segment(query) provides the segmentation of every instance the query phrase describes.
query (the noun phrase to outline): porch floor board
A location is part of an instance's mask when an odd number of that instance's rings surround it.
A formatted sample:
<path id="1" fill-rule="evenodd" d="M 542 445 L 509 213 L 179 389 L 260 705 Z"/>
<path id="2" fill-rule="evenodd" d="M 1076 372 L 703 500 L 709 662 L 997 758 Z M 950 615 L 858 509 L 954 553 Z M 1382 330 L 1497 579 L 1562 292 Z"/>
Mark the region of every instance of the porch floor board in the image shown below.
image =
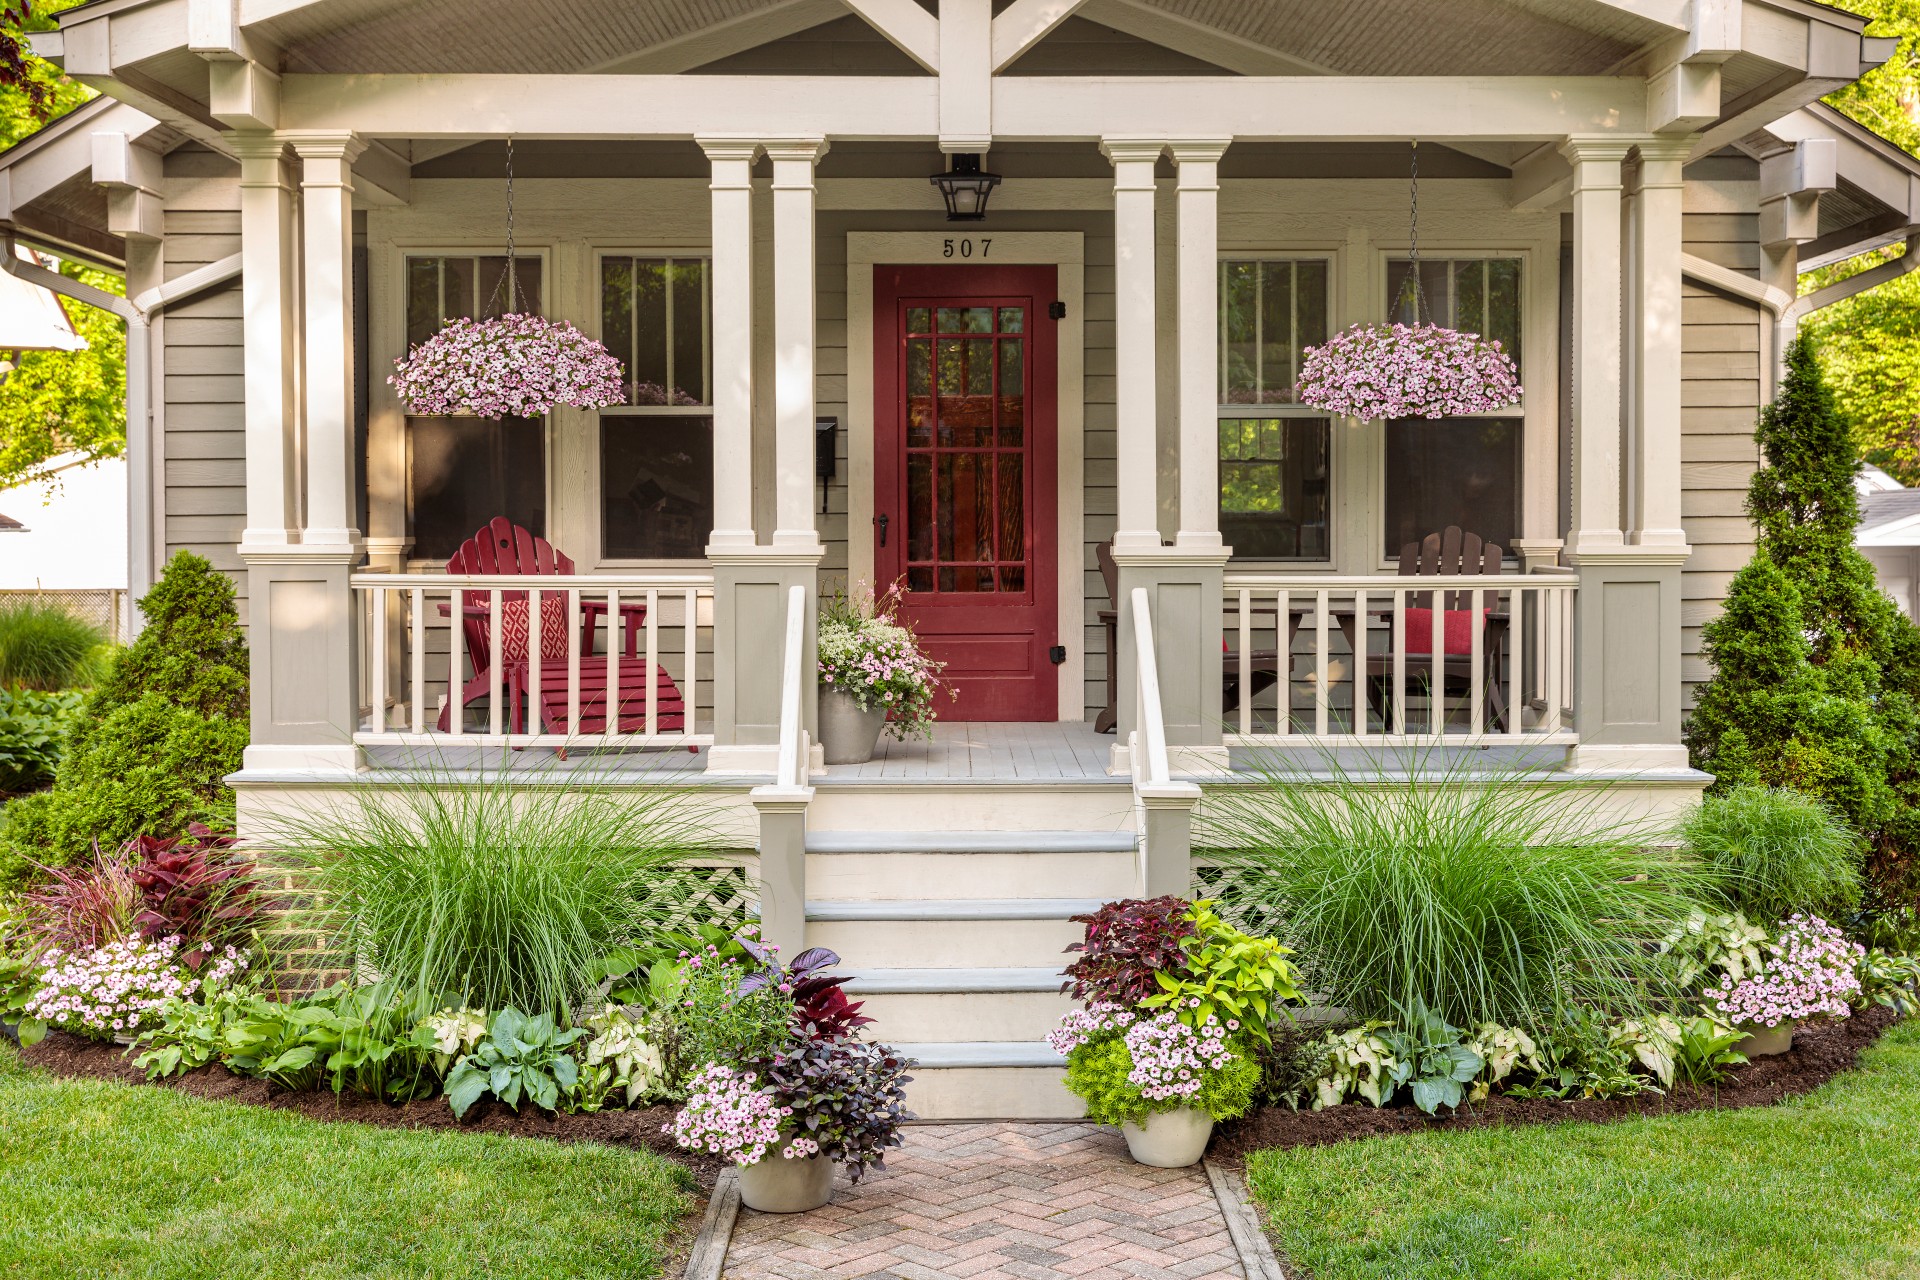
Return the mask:
<path id="1" fill-rule="evenodd" d="M 903 742 L 883 736 L 873 760 L 861 765 L 830 766 L 816 781 L 950 780 L 1005 781 L 1111 780 L 1107 770 L 1113 736 L 1096 734 L 1087 722 L 1008 723 L 936 722 L 932 741 L 916 739 Z"/>

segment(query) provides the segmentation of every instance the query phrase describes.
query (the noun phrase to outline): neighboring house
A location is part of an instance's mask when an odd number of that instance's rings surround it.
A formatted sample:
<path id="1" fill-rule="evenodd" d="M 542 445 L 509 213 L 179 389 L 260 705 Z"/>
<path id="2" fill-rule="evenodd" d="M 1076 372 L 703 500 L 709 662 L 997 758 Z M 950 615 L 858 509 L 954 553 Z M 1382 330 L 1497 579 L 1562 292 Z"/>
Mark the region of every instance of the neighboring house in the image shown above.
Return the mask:
<path id="1" fill-rule="evenodd" d="M 107 0 L 70 11 L 34 47 L 107 95 L 0 156 L 0 225 L 31 242 L 125 264 L 129 279 L 132 538 L 146 570 L 185 547 L 234 573 L 245 598 L 255 667 L 253 741 L 237 786 L 243 823 L 355 781 L 421 786 L 420 751 L 505 744 L 675 748 L 600 758 L 625 786 L 701 778 L 700 797 L 740 820 L 766 931 L 842 950 L 887 1034 L 923 1059 L 916 1102 L 928 1114 L 1050 1114 L 1070 1106 L 1043 1046 L 1069 914 L 1101 896 L 1191 889 L 1190 811 L 1257 748 L 1396 775 L 1377 755 L 1407 743 L 1609 780 L 1618 805 L 1664 814 L 1699 793 L 1679 735 L 1703 626 L 1752 546 L 1740 503 L 1756 460 L 1751 426 L 1799 317 L 1862 282 L 1795 299 L 1800 269 L 1920 230 L 1920 166 L 1816 101 L 1893 53 L 1857 16 L 1799 0 L 1491 0 L 1307 5 L 1278 0 L 740 0 L 698 5 L 328 0 Z M 631 406 L 528 423 L 406 417 L 383 375 L 443 318 L 495 304 L 505 261 L 510 154 L 520 278 L 536 305 L 614 346 L 637 382 Z M 1349 323 L 1386 319 L 1409 260 L 1409 142 L 1417 138 L 1424 291 L 1444 321 L 1502 338 L 1520 359 L 1524 403 L 1471 421 L 1348 424 L 1293 402 L 1301 350 Z M 939 744 L 874 767 L 809 772 L 812 609 L 785 606 L 847 576 L 907 584 L 909 612 L 965 692 Z M 632 668 L 601 652 L 555 666 L 492 658 L 519 577 L 437 575 L 462 538 L 502 514 L 573 557 L 580 603 L 639 625 Z M 1460 637 L 1394 574 L 1403 544 L 1455 525 L 1505 548 L 1500 574 L 1454 582 Z M 1002 177 L 982 222 L 948 222 L 929 176 L 971 156 Z M 610 678 L 645 685 L 644 712 L 604 734 L 567 734 Z M 515 735 L 509 689 L 553 717 Z M 1435 647 L 1447 654 L 1439 700 L 1418 686 Z M 1112 702 L 1117 739 L 1089 727 Z"/>
<path id="2" fill-rule="evenodd" d="M 70 592 L 110 591 L 124 594 L 127 584 L 127 470 L 123 459 L 108 459 L 89 465 L 77 454 L 50 460 L 51 480 L 0 490 L 0 511 L 12 518 L 13 529 L 0 524 L 0 593 L 36 590 Z"/>
<path id="3" fill-rule="evenodd" d="M 1873 564 L 1879 584 L 1908 618 L 1920 618 L 1920 490 L 1906 488 L 1880 469 L 1867 466 L 1855 482 L 1860 495 L 1861 518 L 1856 533 L 1856 545 Z"/>

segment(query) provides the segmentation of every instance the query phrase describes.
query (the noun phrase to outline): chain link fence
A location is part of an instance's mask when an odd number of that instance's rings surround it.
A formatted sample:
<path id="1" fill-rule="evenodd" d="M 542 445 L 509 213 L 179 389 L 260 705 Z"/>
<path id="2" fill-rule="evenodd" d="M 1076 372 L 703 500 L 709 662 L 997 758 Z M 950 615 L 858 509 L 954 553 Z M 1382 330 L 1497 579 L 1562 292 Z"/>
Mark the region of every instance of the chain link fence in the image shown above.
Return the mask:
<path id="1" fill-rule="evenodd" d="M 130 638 L 130 593 L 125 589 L 102 589 L 0 590 L 0 609 L 22 602 L 56 605 L 99 628 L 112 643 L 124 643 Z"/>

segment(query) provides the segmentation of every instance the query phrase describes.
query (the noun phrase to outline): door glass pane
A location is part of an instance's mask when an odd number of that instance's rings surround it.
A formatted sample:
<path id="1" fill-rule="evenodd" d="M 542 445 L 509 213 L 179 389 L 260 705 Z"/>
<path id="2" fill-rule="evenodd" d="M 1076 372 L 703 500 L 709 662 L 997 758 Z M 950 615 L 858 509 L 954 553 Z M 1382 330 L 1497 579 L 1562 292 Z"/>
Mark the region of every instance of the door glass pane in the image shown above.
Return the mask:
<path id="1" fill-rule="evenodd" d="M 999 443 L 1004 446 L 1022 445 L 1025 419 L 1024 356 L 1023 339 L 1004 338 L 999 341 L 999 390 L 998 403 L 999 425 Z"/>
<path id="2" fill-rule="evenodd" d="M 601 416 L 601 487 L 603 555 L 616 559 L 696 559 L 702 556 L 713 524 L 713 459 L 712 420 L 705 416 L 621 415 L 607 414 Z"/>
<path id="3" fill-rule="evenodd" d="M 937 310 L 938 329 L 942 333 L 992 333 L 994 325 L 994 309 L 990 307 L 967 307 L 963 308 L 943 307 Z"/>
<path id="4" fill-rule="evenodd" d="M 1018 333 L 1023 331 L 1024 319 L 1024 308 L 1018 307 L 1004 307 L 999 309 L 998 316 L 998 327 L 1000 332 L 1007 333 Z"/>
<path id="5" fill-rule="evenodd" d="M 1025 555 L 1024 456 L 1015 452 L 1003 452 L 998 457 L 998 504 L 999 538 L 998 558 L 1007 561 L 1023 560 Z"/>
<path id="6" fill-rule="evenodd" d="M 907 332 L 911 334 L 923 334 L 931 331 L 931 310 L 925 307 L 907 308 Z"/>
<path id="7" fill-rule="evenodd" d="M 1385 546 L 1389 558 L 1396 557 L 1403 546 L 1454 524 L 1484 540 L 1509 549 L 1519 526 L 1519 493 L 1521 422 L 1517 419 L 1395 419 L 1386 425 Z"/>
<path id="8" fill-rule="evenodd" d="M 932 394 L 933 346 L 931 339 L 917 338 L 909 340 L 906 353 L 907 411 L 907 443 L 911 448 L 931 444 L 935 408 Z"/>
<path id="9" fill-rule="evenodd" d="M 910 560 L 923 561 L 932 559 L 934 522 L 933 515 L 932 455 L 920 454 L 908 458 L 908 556 Z"/>

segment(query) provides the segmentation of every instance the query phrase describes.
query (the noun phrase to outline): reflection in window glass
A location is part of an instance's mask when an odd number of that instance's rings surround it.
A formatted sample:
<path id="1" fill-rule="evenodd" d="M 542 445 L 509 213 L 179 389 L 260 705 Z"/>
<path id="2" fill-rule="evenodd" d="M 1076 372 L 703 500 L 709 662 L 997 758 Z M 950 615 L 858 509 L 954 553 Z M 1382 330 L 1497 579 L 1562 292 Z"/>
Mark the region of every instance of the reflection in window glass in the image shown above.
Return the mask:
<path id="1" fill-rule="evenodd" d="M 627 369 L 625 403 L 637 406 L 688 406 L 709 404 L 709 352 L 708 275 L 707 260 L 610 256 L 601 259 L 602 341 Z"/>
<path id="2" fill-rule="evenodd" d="M 1509 551 L 1518 533 L 1522 426 L 1518 418 L 1395 419 L 1386 423 L 1385 544 L 1387 558 L 1397 557 L 1402 547 L 1453 524 Z"/>
<path id="3" fill-rule="evenodd" d="M 713 525 L 713 447 L 711 418 L 705 416 L 631 415 L 606 414 L 601 417 L 602 554 L 609 559 L 696 559 L 702 556 Z"/>
<path id="4" fill-rule="evenodd" d="M 503 254 L 474 256 L 409 256 L 406 260 L 406 341 L 410 348 L 432 336 L 449 320 L 459 318 L 488 318 L 508 312 L 507 260 Z M 513 291 L 518 313 L 542 313 L 542 261 L 534 257 L 515 257 L 513 273 Z"/>
<path id="5" fill-rule="evenodd" d="M 1433 259 L 1422 257 L 1420 265 L 1421 316 L 1429 321 L 1501 342 L 1502 348 L 1519 366 L 1521 355 L 1521 323 L 1520 260 L 1516 258 L 1468 259 Z M 1397 258 L 1388 264 L 1387 297 L 1395 322 L 1414 323 L 1414 300 L 1400 296 L 1409 276 L 1409 261 Z"/>
<path id="6" fill-rule="evenodd" d="M 1279 560 L 1326 560 L 1329 554 L 1328 497 L 1330 426 L 1325 418 L 1230 418 L 1220 421 L 1220 528 L 1236 557 Z"/>
<path id="7" fill-rule="evenodd" d="M 1329 324 L 1327 263 L 1323 260 L 1222 261 L 1221 266 L 1220 401 L 1224 404 L 1292 404 L 1304 348 L 1326 341 Z"/>

